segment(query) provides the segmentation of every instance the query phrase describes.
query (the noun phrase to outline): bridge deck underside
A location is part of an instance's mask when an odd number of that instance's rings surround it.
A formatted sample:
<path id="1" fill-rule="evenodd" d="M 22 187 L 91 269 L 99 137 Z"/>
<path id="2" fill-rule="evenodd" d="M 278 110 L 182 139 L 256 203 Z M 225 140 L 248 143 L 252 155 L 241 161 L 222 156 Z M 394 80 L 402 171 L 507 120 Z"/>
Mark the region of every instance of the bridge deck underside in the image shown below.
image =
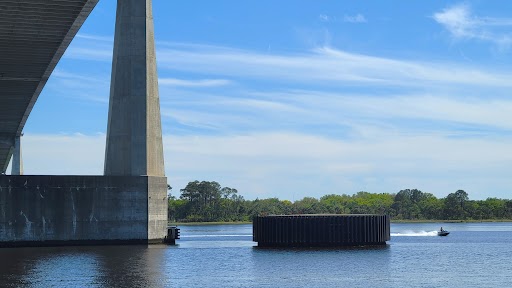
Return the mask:
<path id="1" fill-rule="evenodd" d="M 0 5 L 0 172 L 4 172 L 10 160 L 15 137 L 21 134 L 26 121 L 44 85 L 76 33 L 99 0 L 1 0 Z"/>

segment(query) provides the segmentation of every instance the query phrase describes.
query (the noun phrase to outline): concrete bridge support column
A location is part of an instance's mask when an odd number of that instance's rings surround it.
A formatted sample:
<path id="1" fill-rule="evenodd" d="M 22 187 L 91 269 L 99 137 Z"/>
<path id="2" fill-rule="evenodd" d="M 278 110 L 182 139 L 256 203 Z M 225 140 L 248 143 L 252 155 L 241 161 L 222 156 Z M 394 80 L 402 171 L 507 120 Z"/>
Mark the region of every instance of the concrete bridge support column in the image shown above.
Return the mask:
<path id="1" fill-rule="evenodd" d="M 12 155 L 11 175 L 23 175 L 23 164 L 22 159 L 21 140 L 21 136 L 17 136 L 15 139 L 14 144 L 13 157 Z"/>
<path id="2" fill-rule="evenodd" d="M 104 175 L 109 176 L 164 176 L 164 166 L 161 124 L 154 38 L 154 31 L 152 9 L 152 0 L 118 0 L 115 34 L 109 110 Z"/>
<path id="3" fill-rule="evenodd" d="M 147 242 L 160 242 L 166 236 L 167 228 L 167 187 L 164 169 L 162 134 L 154 37 L 154 28 L 152 10 L 152 0 L 118 0 L 116 19 L 108 121 L 104 172 L 104 176 L 131 176 L 135 178 L 148 178 L 144 185 L 140 187 L 133 196 L 147 199 L 142 203 L 138 203 L 139 210 L 147 211 Z M 122 207 L 124 214 L 128 215 L 133 212 L 133 207 Z"/>

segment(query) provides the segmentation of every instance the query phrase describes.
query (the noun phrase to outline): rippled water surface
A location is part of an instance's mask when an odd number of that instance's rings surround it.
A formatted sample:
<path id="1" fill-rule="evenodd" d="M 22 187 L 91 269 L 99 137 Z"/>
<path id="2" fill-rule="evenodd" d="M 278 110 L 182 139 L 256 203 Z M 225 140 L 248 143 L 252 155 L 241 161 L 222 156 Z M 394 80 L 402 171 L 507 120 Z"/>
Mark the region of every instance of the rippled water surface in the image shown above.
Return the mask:
<path id="1" fill-rule="evenodd" d="M 182 237 L 177 246 L 127 246 L 0 249 L 0 287 L 512 287 L 512 223 L 391 224 L 392 238 L 385 247 L 368 249 L 337 249 L 281 250 L 257 248 L 252 240 L 252 225 L 181 226 Z M 441 226 L 452 233 L 446 237 L 438 237 L 434 232 Z"/>

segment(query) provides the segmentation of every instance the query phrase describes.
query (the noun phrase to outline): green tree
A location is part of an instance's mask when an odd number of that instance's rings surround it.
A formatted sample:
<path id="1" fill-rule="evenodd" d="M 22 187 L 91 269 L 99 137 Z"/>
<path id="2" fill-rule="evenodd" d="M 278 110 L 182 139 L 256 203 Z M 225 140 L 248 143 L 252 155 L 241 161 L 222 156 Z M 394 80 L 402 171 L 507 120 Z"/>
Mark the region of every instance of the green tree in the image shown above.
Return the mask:
<path id="1" fill-rule="evenodd" d="M 468 200 L 465 204 L 465 216 L 468 218 L 476 220 L 487 219 L 491 219 L 486 216 L 484 211 L 485 209 L 482 204 L 482 201 L 475 201 Z"/>
<path id="2" fill-rule="evenodd" d="M 356 194 L 352 197 L 355 204 L 352 209 L 351 213 L 358 214 L 389 214 L 391 210 L 391 207 L 394 201 L 394 199 L 392 195 L 385 193 L 372 193 L 361 191 Z"/>
<path id="3" fill-rule="evenodd" d="M 393 202 L 392 207 L 396 214 L 396 218 L 401 219 L 419 219 L 421 215 L 421 210 L 419 204 L 425 197 L 425 193 L 424 193 L 417 189 L 405 189 L 400 191 L 396 194 Z"/>
<path id="4" fill-rule="evenodd" d="M 188 183 L 186 187 L 180 190 L 181 194 L 180 198 L 185 199 L 189 201 L 191 215 L 189 215 L 190 220 L 199 221 L 216 221 L 219 217 L 220 208 L 221 188 L 220 184 L 214 181 L 194 181 Z"/>
<path id="5" fill-rule="evenodd" d="M 256 216 L 277 215 L 282 215 L 286 205 L 277 198 L 269 198 L 267 199 L 257 199 L 253 201 L 248 202 L 248 207 L 249 215 L 251 219 Z"/>
<path id="6" fill-rule="evenodd" d="M 294 214 L 311 214 L 324 213 L 325 211 L 322 207 L 318 199 L 311 197 L 305 197 L 301 200 L 295 201 L 293 204 L 293 210 Z"/>
<path id="7" fill-rule="evenodd" d="M 482 213 L 486 219 L 504 219 L 506 216 L 507 212 L 506 203 L 504 200 L 496 198 L 488 198 L 484 201 L 481 201 L 480 205 L 482 212 Z"/>
<path id="8" fill-rule="evenodd" d="M 443 204 L 444 203 L 442 199 L 440 199 L 436 198 L 433 194 L 429 193 L 424 193 L 423 198 L 419 201 L 418 205 L 420 210 L 420 218 L 423 219 L 427 219 L 431 220 L 436 219 L 440 219 L 442 218 Z"/>
<path id="9" fill-rule="evenodd" d="M 188 206 L 188 201 L 187 201 L 183 199 L 177 199 L 174 197 L 168 199 L 168 220 L 173 221 L 182 221 L 187 218 L 190 212 Z"/>
<path id="10" fill-rule="evenodd" d="M 350 212 L 348 203 L 351 201 L 350 196 L 346 195 L 342 195 L 330 194 L 321 197 L 320 200 L 322 207 L 324 207 L 326 213 L 341 214 L 349 214 Z"/>
<path id="11" fill-rule="evenodd" d="M 465 205 L 469 198 L 467 193 L 463 190 L 458 190 L 454 193 L 451 193 L 445 198 L 444 209 L 445 216 L 449 219 L 462 219 L 460 220 L 466 219 Z"/>

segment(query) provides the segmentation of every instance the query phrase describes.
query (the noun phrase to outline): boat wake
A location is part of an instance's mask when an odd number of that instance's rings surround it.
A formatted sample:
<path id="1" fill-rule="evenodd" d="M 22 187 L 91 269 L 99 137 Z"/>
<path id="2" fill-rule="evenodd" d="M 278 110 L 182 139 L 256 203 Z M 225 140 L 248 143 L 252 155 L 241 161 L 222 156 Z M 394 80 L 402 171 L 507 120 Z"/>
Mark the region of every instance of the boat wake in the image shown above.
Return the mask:
<path id="1" fill-rule="evenodd" d="M 207 235 L 184 235 L 179 237 L 184 238 L 200 238 L 213 237 L 211 238 L 218 237 L 252 237 L 252 234 L 244 234 L 236 235 L 230 234 L 226 235 L 214 234 L 209 234 Z"/>
<path id="2" fill-rule="evenodd" d="M 437 236 L 437 231 L 401 231 L 403 232 L 395 233 L 391 233 L 391 236 L 395 237 L 400 236 L 419 237 Z"/>

